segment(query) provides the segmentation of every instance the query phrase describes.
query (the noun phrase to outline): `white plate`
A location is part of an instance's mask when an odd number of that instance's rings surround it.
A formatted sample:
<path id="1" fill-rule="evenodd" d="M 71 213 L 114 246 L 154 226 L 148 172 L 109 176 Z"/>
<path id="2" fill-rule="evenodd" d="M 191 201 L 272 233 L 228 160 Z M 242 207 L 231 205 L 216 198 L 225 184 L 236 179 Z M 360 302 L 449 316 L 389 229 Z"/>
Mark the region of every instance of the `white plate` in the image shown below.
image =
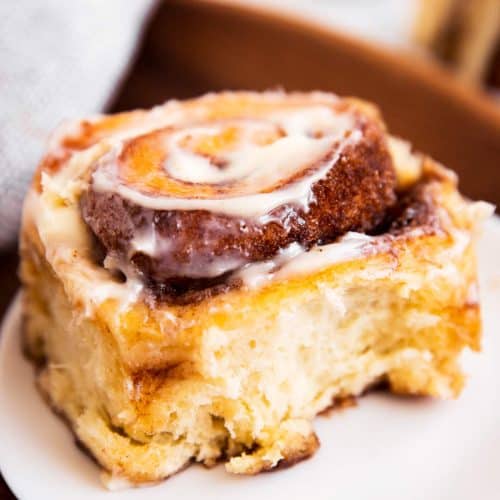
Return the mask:
<path id="1" fill-rule="evenodd" d="M 231 499 L 323 498 L 348 499 L 482 499 L 500 499 L 500 331 L 500 218 L 487 222 L 480 248 L 481 288 L 484 322 L 484 351 L 482 355 L 465 354 L 463 363 L 471 378 L 458 401 L 435 401 L 424 398 L 402 398 L 376 393 L 364 397 L 356 408 L 334 413 L 331 417 L 318 417 L 314 425 L 323 445 L 313 458 L 289 469 L 252 477 L 239 477 L 225 473 L 222 466 L 209 470 L 195 465 L 157 486 L 110 493 L 100 484 L 98 467 L 75 446 L 69 430 L 45 405 L 35 388 L 32 368 L 22 357 L 19 345 L 20 310 L 18 300 L 13 304 L 2 328 L 0 358 L 0 466 L 5 479 L 20 499 L 142 499 L 176 498 Z"/>

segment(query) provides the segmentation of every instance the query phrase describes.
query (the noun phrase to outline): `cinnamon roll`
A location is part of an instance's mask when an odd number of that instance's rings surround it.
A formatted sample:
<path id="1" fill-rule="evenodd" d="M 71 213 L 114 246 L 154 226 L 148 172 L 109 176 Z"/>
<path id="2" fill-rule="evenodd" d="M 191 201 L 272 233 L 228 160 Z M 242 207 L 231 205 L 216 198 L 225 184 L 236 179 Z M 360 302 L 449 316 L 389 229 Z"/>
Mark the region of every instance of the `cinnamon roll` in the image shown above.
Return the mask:
<path id="1" fill-rule="evenodd" d="M 375 106 L 325 93 L 227 92 L 113 116 L 100 116 L 65 124 L 54 133 L 25 202 L 21 242 L 21 274 L 24 291 L 24 345 L 29 356 L 40 364 L 37 382 L 55 410 L 66 417 L 77 437 L 102 466 L 108 486 L 124 480 L 133 484 L 161 480 L 194 461 L 209 465 L 223 459 L 229 472 L 252 474 L 312 456 L 319 443 L 311 425 L 314 416 L 338 399 L 360 395 L 366 388 L 385 380 L 392 391 L 448 398 L 458 395 L 464 382 L 457 358 L 464 347 L 479 349 L 480 327 L 473 242 L 477 223 L 491 211 L 488 204 L 467 202 L 458 194 L 455 175 L 424 155 L 413 152 L 407 143 L 389 136 Z"/>

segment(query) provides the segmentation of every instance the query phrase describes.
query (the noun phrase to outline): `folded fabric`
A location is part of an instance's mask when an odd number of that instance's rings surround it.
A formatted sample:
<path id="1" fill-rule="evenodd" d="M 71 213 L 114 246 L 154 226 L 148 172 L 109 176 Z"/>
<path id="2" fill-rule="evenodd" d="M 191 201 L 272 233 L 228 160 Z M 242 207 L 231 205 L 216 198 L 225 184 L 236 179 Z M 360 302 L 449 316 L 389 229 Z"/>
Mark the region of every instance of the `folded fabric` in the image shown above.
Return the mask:
<path id="1" fill-rule="evenodd" d="M 0 1 L 0 16 L 2 23 L 0 34 L 0 58 L 2 65 L 0 76 L 0 94 L 2 98 L 2 112 L 0 116 L 0 250 L 14 243 L 18 228 L 23 196 L 46 143 L 48 131 L 66 118 L 102 111 L 111 98 L 132 57 L 145 22 L 156 0 L 83 0 L 34 2 L 30 0 Z"/>

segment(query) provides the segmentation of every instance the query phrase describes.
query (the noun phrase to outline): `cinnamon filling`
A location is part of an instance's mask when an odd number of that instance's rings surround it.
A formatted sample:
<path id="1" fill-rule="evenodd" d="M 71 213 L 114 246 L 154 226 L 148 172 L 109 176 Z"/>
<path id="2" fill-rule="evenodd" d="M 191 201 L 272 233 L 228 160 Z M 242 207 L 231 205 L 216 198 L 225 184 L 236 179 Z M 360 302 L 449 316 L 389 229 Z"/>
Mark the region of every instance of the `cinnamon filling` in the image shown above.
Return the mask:
<path id="1" fill-rule="evenodd" d="M 189 291 L 219 286 L 233 272 L 250 263 L 268 260 L 295 242 L 306 251 L 313 245 L 331 242 L 349 231 L 370 232 L 384 221 L 387 210 L 395 204 L 395 175 L 381 125 L 377 120 L 337 99 L 311 100 L 304 96 L 300 102 L 292 101 L 288 107 L 269 102 L 254 115 L 249 111 L 242 117 L 238 115 L 212 119 L 213 109 L 191 123 L 177 122 L 127 140 L 111 151 L 95 165 L 88 191 L 81 197 L 81 207 L 84 220 L 107 251 L 107 266 L 118 268 L 128 276 L 138 276 L 161 295 L 181 295 Z"/>
<path id="2" fill-rule="evenodd" d="M 79 197 L 82 216 L 105 257 L 101 264 L 112 272 L 143 283 L 155 297 L 173 302 L 189 302 L 239 285 L 239 271 L 252 264 L 275 265 L 284 255 L 331 243 L 352 232 L 370 235 L 382 231 L 397 231 L 412 224 L 425 209 L 397 199 L 395 171 L 386 141 L 384 125 L 370 107 L 329 94 L 317 93 L 242 92 L 215 94 L 183 102 L 172 102 L 152 110 L 89 122 L 61 138 L 45 162 L 49 174 L 66 168 L 75 152 L 99 147 L 83 175 L 86 183 Z"/>

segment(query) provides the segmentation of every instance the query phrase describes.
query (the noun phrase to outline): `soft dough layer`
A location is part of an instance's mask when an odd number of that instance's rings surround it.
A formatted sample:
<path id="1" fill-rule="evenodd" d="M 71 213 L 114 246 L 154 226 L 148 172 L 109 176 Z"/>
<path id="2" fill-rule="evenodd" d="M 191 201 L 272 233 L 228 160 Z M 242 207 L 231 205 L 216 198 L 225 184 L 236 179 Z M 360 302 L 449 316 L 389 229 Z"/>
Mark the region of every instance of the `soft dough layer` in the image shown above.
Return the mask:
<path id="1" fill-rule="evenodd" d="M 24 292 L 24 344 L 27 354 L 38 363 L 37 382 L 53 408 L 65 418 L 78 439 L 104 469 L 108 486 L 160 481 L 196 460 L 209 466 L 222 459 L 230 473 L 251 474 L 294 463 L 313 454 L 319 443 L 312 426 L 314 416 L 337 400 L 361 394 L 373 385 L 385 381 L 393 392 L 449 398 L 459 395 L 464 380 L 457 361 L 463 348 L 480 349 L 480 320 L 477 293 L 474 236 L 479 221 L 491 211 L 487 204 L 466 202 L 457 191 L 455 175 L 426 157 L 411 153 L 408 144 L 387 136 L 383 141 L 396 182 L 397 203 L 390 203 L 370 235 L 351 231 L 332 242 L 319 240 L 306 247 L 295 242 L 269 256 L 236 268 L 231 279 L 214 293 L 197 289 L 182 302 L 168 302 L 151 295 L 143 278 L 118 274 L 109 253 L 105 259 L 81 213 L 82 198 L 88 191 L 94 166 L 98 164 L 124 140 L 165 126 L 165 117 L 177 116 L 179 104 L 174 103 L 148 111 L 97 119 L 60 132 L 42 163 L 26 201 L 21 236 L 21 276 Z M 370 197 L 356 200 L 361 207 Z"/>

